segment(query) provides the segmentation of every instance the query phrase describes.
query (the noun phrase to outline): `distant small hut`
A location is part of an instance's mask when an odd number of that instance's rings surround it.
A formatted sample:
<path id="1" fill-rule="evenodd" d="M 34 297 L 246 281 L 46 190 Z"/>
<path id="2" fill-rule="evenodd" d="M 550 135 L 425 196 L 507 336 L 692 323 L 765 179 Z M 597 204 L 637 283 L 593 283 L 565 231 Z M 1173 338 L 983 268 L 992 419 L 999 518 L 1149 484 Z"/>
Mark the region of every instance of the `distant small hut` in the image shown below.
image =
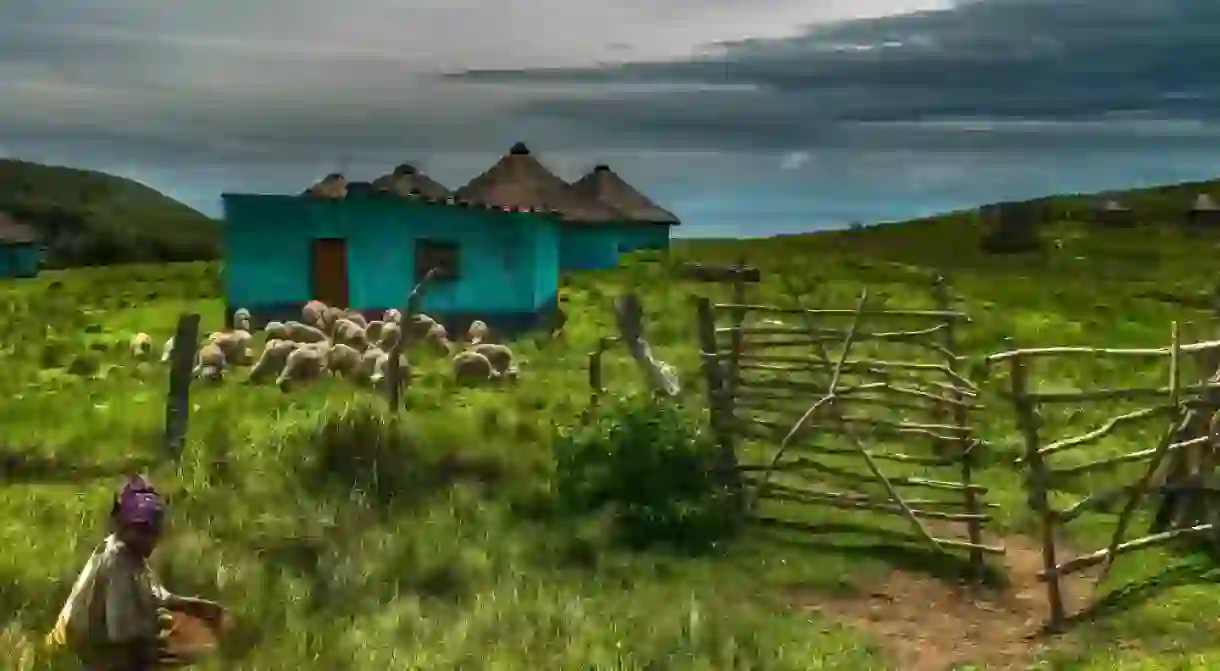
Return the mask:
<path id="1" fill-rule="evenodd" d="M 989 253 L 1016 253 L 1036 250 L 1040 248 L 1040 241 L 1037 234 L 1037 227 L 1043 220 L 1042 204 L 1031 201 L 1023 202 L 1006 202 L 984 206 L 980 210 L 981 218 L 990 231 L 982 240 L 982 248 Z"/>
<path id="2" fill-rule="evenodd" d="M 1107 200 L 1094 210 L 1094 218 L 1097 223 L 1114 227 L 1128 227 L 1134 225 L 1135 221 L 1134 213 L 1130 208 L 1116 200 Z"/>
<path id="3" fill-rule="evenodd" d="M 1220 227 L 1220 207 L 1210 194 L 1203 193 L 1197 196 L 1188 213 L 1188 221 L 1191 226 L 1202 227 Z"/>
<path id="4" fill-rule="evenodd" d="M 378 178 L 372 184 L 373 188 L 379 192 L 405 197 L 413 194 L 417 194 L 427 199 L 442 200 L 450 197 L 454 194 L 449 189 L 419 170 L 413 165 L 405 163 L 396 167 L 391 173 Z"/>
<path id="5" fill-rule="evenodd" d="M 39 237 L 33 228 L 18 221 L 7 213 L 0 212 L 0 278 L 21 277 L 32 277 L 38 274 L 40 267 L 40 258 Z"/>

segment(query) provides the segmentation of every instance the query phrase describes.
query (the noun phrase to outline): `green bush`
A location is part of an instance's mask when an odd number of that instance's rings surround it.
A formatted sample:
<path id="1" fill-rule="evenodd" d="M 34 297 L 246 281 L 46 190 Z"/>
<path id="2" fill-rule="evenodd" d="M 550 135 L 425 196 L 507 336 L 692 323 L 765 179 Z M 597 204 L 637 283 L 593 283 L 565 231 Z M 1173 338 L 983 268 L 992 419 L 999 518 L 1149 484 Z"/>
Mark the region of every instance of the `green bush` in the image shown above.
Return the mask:
<path id="1" fill-rule="evenodd" d="M 731 478 L 720 475 L 716 468 L 719 447 L 680 406 L 640 395 L 616 398 L 597 412 L 592 423 L 572 431 L 562 431 L 553 443 L 556 461 L 556 493 L 562 512 L 579 515 L 597 513 L 609 516 L 615 538 L 637 548 L 663 544 L 690 550 L 707 550 L 734 533 L 742 511 L 741 497 Z"/>

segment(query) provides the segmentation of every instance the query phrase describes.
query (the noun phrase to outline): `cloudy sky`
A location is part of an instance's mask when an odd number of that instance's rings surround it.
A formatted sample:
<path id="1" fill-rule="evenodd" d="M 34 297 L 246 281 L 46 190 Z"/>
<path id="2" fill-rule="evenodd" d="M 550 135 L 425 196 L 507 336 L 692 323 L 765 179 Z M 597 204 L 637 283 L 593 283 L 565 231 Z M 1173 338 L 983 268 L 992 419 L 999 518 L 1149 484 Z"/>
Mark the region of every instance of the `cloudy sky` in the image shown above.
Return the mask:
<path id="1" fill-rule="evenodd" d="M 295 191 L 332 169 L 369 180 L 403 160 L 416 162 L 451 188 L 462 185 L 520 139 L 565 178 L 603 161 L 684 217 L 688 235 L 756 235 L 900 218 L 1001 199 L 1211 177 L 1220 169 L 1220 3 L 1195 0 L 549 0 L 213 0 L 209 3 L 168 0 L 19 0 L 0 4 L 0 155 L 107 170 L 138 179 L 213 214 L 222 190 Z"/>

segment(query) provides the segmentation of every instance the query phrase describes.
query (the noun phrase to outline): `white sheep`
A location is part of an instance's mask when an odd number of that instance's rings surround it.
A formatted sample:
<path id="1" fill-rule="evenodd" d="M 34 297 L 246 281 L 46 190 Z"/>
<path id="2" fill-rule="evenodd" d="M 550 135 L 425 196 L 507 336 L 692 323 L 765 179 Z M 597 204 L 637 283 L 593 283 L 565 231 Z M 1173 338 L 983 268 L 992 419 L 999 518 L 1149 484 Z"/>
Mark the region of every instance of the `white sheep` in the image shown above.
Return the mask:
<path id="1" fill-rule="evenodd" d="M 254 382 L 258 382 L 268 378 L 273 375 L 278 375 L 282 372 L 289 354 L 299 345 L 295 341 L 283 339 L 271 339 L 266 342 L 263 350 L 258 360 L 250 371 L 248 379 Z"/>
<path id="2" fill-rule="evenodd" d="M 437 322 L 430 316 L 422 313 L 411 315 L 410 328 L 414 337 L 425 337 L 433 327 L 437 326 Z"/>
<path id="3" fill-rule="evenodd" d="M 377 343 L 379 348 L 387 351 L 393 349 L 401 340 L 402 335 L 401 328 L 397 322 L 386 322 L 381 329 Z"/>
<path id="4" fill-rule="evenodd" d="M 343 343 L 336 343 L 329 348 L 326 361 L 326 366 L 329 371 L 343 377 L 351 379 L 358 377 L 362 361 L 361 352 L 353 347 Z"/>
<path id="5" fill-rule="evenodd" d="M 141 332 L 134 335 L 130 342 L 130 349 L 132 357 L 141 360 L 146 359 L 151 354 L 153 345 L 151 337 L 145 333 Z"/>
<path id="6" fill-rule="evenodd" d="M 399 310 L 392 308 L 385 310 L 382 321 L 389 323 L 390 322 L 401 324 L 402 320 L 402 314 Z"/>
<path id="7" fill-rule="evenodd" d="M 330 339 L 325 332 L 319 328 L 305 323 L 294 321 L 289 321 L 284 325 L 287 330 L 288 338 L 299 343 L 319 343 L 328 341 Z"/>
<path id="8" fill-rule="evenodd" d="M 264 328 L 264 332 L 266 341 L 277 340 L 290 340 L 290 330 L 281 321 L 269 321 Z"/>
<path id="9" fill-rule="evenodd" d="M 209 344 L 214 344 L 221 348 L 225 354 L 226 361 L 235 365 L 248 365 L 252 364 L 253 354 L 251 348 L 252 336 L 248 331 L 242 330 L 232 330 L 234 331 L 214 333 L 209 336 Z"/>
<path id="10" fill-rule="evenodd" d="M 370 343 L 375 343 L 380 341 L 383 329 L 386 323 L 380 320 L 369 321 L 365 329 L 367 338 Z"/>
<path id="11" fill-rule="evenodd" d="M 357 377 L 362 380 L 370 380 L 378 368 L 377 364 L 378 360 L 389 356 L 386 352 L 375 345 L 372 345 L 361 354 L 361 359 L 357 373 Z"/>
<path id="12" fill-rule="evenodd" d="M 303 322 L 310 325 L 317 326 L 321 323 L 323 315 L 327 307 L 325 303 L 317 300 L 309 300 L 302 308 L 301 314 Z"/>
<path id="13" fill-rule="evenodd" d="M 453 357 L 452 361 L 455 380 L 460 384 L 467 385 L 489 381 L 495 379 L 497 375 L 490 361 L 483 354 L 468 350 L 459 353 Z"/>
<path id="14" fill-rule="evenodd" d="M 287 356 L 284 368 L 276 380 L 276 384 L 282 391 L 288 391 L 294 382 L 313 379 L 325 372 L 328 355 L 330 347 L 326 342 L 302 344 L 294 348 Z"/>
<path id="15" fill-rule="evenodd" d="M 217 343 L 206 343 L 199 351 L 196 358 L 196 364 L 193 374 L 200 379 L 217 382 L 222 380 L 227 363 L 224 351 Z"/>
<path id="16" fill-rule="evenodd" d="M 243 308 L 239 308 L 234 312 L 233 319 L 233 328 L 249 332 L 252 331 L 252 316 L 249 310 Z"/>
<path id="17" fill-rule="evenodd" d="M 344 312 L 343 317 L 357 324 L 362 328 L 367 328 L 369 322 L 359 310 L 349 309 Z"/>
<path id="18" fill-rule="evenodd" d="M 489 328 L 482 320 L 475 320 L 469 326 L 467 334 L 467 339 L 469 343 L 477 345 L 487 340 L 490 334 Z"/>
<path id="19" fill-rule="evenodd" d="M 340 343 L 352 346 L 360 350 L 364 350 L 369 344 L 367 335 L 365 329 L 355 322 L 347 318 L 343 318 L 336 321 L 333 330 L 333 339 L 335 343 Z"/>
<path id="20" fill-rule="evenodd" d="M 486 358 L 491 364 L 494 370 L 498 376 L 506 374 L 513 366 L 513 354 L 510 348 L 502 344 L 482 343 L 470 348 L 469 351 L 479 354 Z"/>
<path id="21" fill-rule="evenodd" d="M 443 325 L 435 322 L 428 330 L 426 337 L 428 341 L 433 343 L 446 354 L 454 352 L 455 347 L 450 339 L 447 331 Z"/>
<path id="22" fill-rule="evenodd" d="M 337 321 L 344 316 L 344 310 L 334 307 L 328 307 L 322 312 L 321 322 L 318 326 L 322 330 L 328 334 L 332 333 L 334 327 Z"/>

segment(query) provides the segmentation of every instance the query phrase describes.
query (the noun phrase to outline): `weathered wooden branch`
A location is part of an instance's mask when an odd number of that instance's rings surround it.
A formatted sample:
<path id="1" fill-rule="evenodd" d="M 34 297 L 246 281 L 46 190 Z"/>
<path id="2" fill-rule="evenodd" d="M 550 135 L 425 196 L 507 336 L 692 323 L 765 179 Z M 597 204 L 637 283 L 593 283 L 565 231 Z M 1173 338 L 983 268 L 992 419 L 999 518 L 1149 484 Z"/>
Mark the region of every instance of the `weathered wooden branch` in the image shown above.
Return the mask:
<path id="1" fill-rule="evenodd" d="M 806 314 L 820 316 L 836 316 L 851 317 L 857 314 L 854 309 L 820 309 L 786 308 L 764 305 L 716 304 L 714 308 L 723 310 L 742 309 L 754 312 L 761 312 L 775 314 Z M 951 311 L 886 309 L 867 310 L 859 314 L 861 318 L 880 316 L 935 319 L 941 321 L 947 321 L 951 320 L 969 322 L 969 317 L 963 313 Z"/>
<path id="2" fill-rule="evenodd" d="M 983 360 L 988 364 L 1011 359 L 1015 357 L 1028 358 L 1062 355 L 1082 355 L 1157 358 L 1170 356 L 1172 348 L 1136 348 L 1128 349 L 1077 347 L 1048 347 L 1012 350 L 989 355 Z M 1220 340 L 1214 340 L 1187 344 L 1180 347 L 1181 353 L 1196 353 L 1208 350 L 1220 349 Z"/>
<path id="3" fill-rule="evenodd" d="M 1120 399 L 1163 398 L 1171 392 L 1168 387 L 1153 388 L 1149 387 L 1126 387 L 1124 388 L 1107 388 L 1084 390 L 1047 391 L 1031 392 L 1027 395 L 1031 401 L 1042 404 Z M 1220 390 L 1220 383 L 1210 382 L 1183 386 L 1178 392 L 1195 393 L 1216 390 Z"/>
<path id="4" fill-rule="evenodd" d="M 1070 560 L 1057 565 L 1052 570 L 1042 570 L 1038 572 L 1038 578 L 1043 580 L 1056 579 L 1060 576 L 1071 574 L 1092 566 L 1112 561 L 1118 556 L 1142 549 L 1162 544 L 1175 539 L 1213 531 L 1214 527 L 1210 522 L 1186 528 L 1176 529 L 1123 542 L 1111 548 L 1102 549 L 1092 553 L 1075 557 Z"/>
<path id="5" fill-rule="evenodd" d="M 1060 480 L 1067 477 L 1077 476 L 1084 473 L 1111 467 L 1125 463 L 1130 463 L 1144 460 L 1151 456 L 1156 455 L 1161 448 L 1158 447 L 1096 459 L 1085 463 L 1063 468 L 1049 469 L 1048 474 L 1052 480 Z M 1180 450 L 1207 443 L 1211 441 L 1210 435 L 1171 444 L 1165 448 L 1165 453 L 1172 453 Z"/>
<path id="6" fill-rule="evenodd" d="M 892 395 L 919 399 L 932 406 L 953 406 L 974 409 L 981 407 L 977 404 L 950 398 L 917 389 L 884 382 L 869 382 L 841 388 L 835 395 L 839 400 L 848 401 L 855 400 L 861 392 Z M 794 380 L 776 379 L 741 379 L 740 388 L 769 389 L 788 389 L 797 391 L 822 392 L 821 386 L 815 383 Z M 885 399 L 871 399 L 879 402 Z"/>
<path id="7" fill-rule="evenodd" d="M 1039 456 L 1046 456 L 1067 449 L 1095 442 L 1113 432 L 1119 425 L 1168 413 L 1174 409 L 1169 405 L 1160 405 L 1130 412 L 1113 417 L 1100 427 L 1088 433 L 1054 442 L 1040 448 L 1038 452 Z M 1015 461 L 1019 464 L 1024 462 L 1026 458 L 1022 457 Z"/>
<path id="8" fill-rule="evenodd" d="M 824 505 L 844 509 L 864 510 L 901 515 L 907 514 L 902 507 L 896 504 L 879 502 L 865 498 L 856 498 L 851 495 L 834 492 L 798 491 L 786 492 L 772 489 L 764 496 L 770 499 L 800 503 Z M 949 521 L 991 521 L 991 516 L 984 514 L 960 513 L 920 509 L 909 507 L 910 513 L 917 518 L 928 519 L 937 519 Z"/>
<path id="9" fill-rule="evenodd" d="M 811 345 L 822 345 L 841 342 L 840 338 L 829 336 L 797 338 L 785 340 L 752 340 L 750 344 L 750 350 L 765 350 L 799 348 L 807 347 Z M 953 357 L 960 362 L 967 359 L 963 356 L 958 356 L 947 350 L 941 344 L 920 340 L 901 341 L 901 344 L 934 352 L 943 357 Z M 858 342 L 865 339 L 857 339 Z"/>
<path id="10" fill-rule="evenodd" d="M 1177 435 L 1191 424 L 1196 413 L 1191 409 L 1179 423 L 1163 436 L 1144 474 L 1135 486 L 1135 490 L 1120 514 L 1101 572 L 1097 579 L 1097 584 L 1101 583 L 1109 573 L 1118 547 L 1122 544 L 1131 516 L 1142 501 L 1148 487 Z M 1169 374 L 1169 404 L 1179 410 L 1180 361 L 1181 353 L 1179 322 L 1173 321 L 1172 326 L 1172 341 L 1170 349 Z"/>
<path id="11" fill-rule="evenodd" d="M 831 495 L 842 498 L 892 505 L 894 503 L 865 493 L 853 492 L 827 492 L 823 490 L 812 490 L 793 487 L 777 483 L 772 483 L 771 492 L 779 492 L 788 493 L 798 496 L 808 494 L 819 495 Z M 953 510 L 962 508 L 966 505 L 965 501 L 958 499 L 946 499 L 906 498 L 905 501 L 912 506 L 920 506 L 928 509 L 941 508 Z M 1001 509 L 1000 504 L 989 503 L 985 506 L 992 509 Z"/>
<path id="12" fill-rule="evenodd" d="M 864 370 L 870 372 L 889 369 L 907 371 L 928 371 L 941 373 L 962 385 L 968 393 L 973 394 L 978 388 L 973 382 L 952 370 L 947 364 L 940 364 L 921 362 L 862 359 L 845 361 L 844 369 L 848 371 Z M 773 370 L 783 372 L 796 372 L 832 367 L 825 362 L 805 357 L 754 355 L 743 355 L 740 359 L 743 368 L 762 370 Z M 789 368 L 772 364 L 793 364 Z"/>
<path id="13" fill-rule="evenodd" d="M 804 471 L 810 471 L 841 479 L 846 482 L 852 482 L 871 485 L 882 485 L 883 483 L 876 477 L 826 465 L 810 458 L 800 457 L 777 464 L 774 470 L 780 472 L 799 474 Z M 967 484 L 910 476 L 903 477 L 886 478 L 886 482 L 892 487 L 919 488 L 947 491 L 962 492 L 969 490 L 983 495 L 989 490 L 984 486 L 975 484 Z M 738 465 L 739 471 L 745 474 L 765 472 L 768 465 Z M 896 492 L 887 490 L 886 494 L 893 498 Z M 761 478 L 752 478 L 752 480 L 761 481 Z"/>
<path id="14" fill-rule="evenodd" d="M 947 425 L 925 425 L 914 423 L 898 422 L 868 417 L 850 417 L 846 416 L 842 419 L 837 419 L 835 424 L 823 424 L 811 423 L 806 426 L 806 432 L 812 433 L 822 430 L 835 430 L 838 423 L 850 425 L 861 425 L 867 427 L 875 427 L 882 432 L 897 434 L 920 435 L 936 440 L 951 442 L 962 440 L 965 436 L 958 427 Z M 752 417 L 738 419 L 742 422 L 756 425 L 767 430 L 767 434 L 772 436 L 781 431 L 786 430 L 781 423 Z M 935 459 L 937 464 L 946 465 L 952 462 L 952 458 L 928 457 L 926 459 Z M 930 427 L 948 428 L 947 432 L 941 433 Z"/>
<path id="15" fill-rule="evenodd" d="M 741 387 L 733 397 L 738 400 L 737 407 L 763 412 L 781 412 L 764 404 L 752 402 L 765 400 L 799 403 L 803 404 L 808 401 L 806 396 L 774 393 L 774 390 Z M 885 408 L 889 410 L 906 410 L 915 412 L 926 413 L 932 406 L 925 403 L 911 403 L 891 398 L 850 395 L 837 397 L 836 405 L 851 406 L 872 406 Z"/>
<path id="16" fill-rule="evenodd" d="M 995 545 L 978 545 L 965 540 L 935 537 L 934 541 L 938 547 L 970 550 L 977 549 L 987 553 L 1001 555 L 1005 553 L 1004 547 Z M 756 520 L 759 524 L 788 528 L 803 528 L 813 532 L 818 531 L 817 525 L 783 520 L 777 518 L 760 516 Z M 905 540 L 909 542 L 920 542 L 924 541 L 923 535 L 917 533 L 887 532 L 887 536 L 896 539 Z"/>
<path id="17" fill-rule="evenodd" d="M 752 336 L 765 335 L 784 335 L 807 336 L 812 335 L 840 341 L 846 336 L 846 329 L 819 327 L 812 330 L 797 326 L 769 326 L 765 327 L 751 326 L 738 327 L 717 327 L 716 334 L 731 334 L 737 332 Z M 857 333 L 858 340 L 895 340 L 924 339 L 942 332 L 947 328 L 943 323 L 932 327 L 922 329 L 893 331 L 861 331 Z"/>
<path id="18" fill-rule="evenodd" d="M 944 466 L 956 463 L 957 457 L 945 457 L 917 455 L 879 451 L 869 451 L 870 456 L 878 460 L 933 466 Z M 747 433 L 752 433 L 761 437 L 771 437 L 783 430 L 782 424 L 749 418 L 737 420 L 739 429 Z M 819 446 L 799 446 L 792 449 L 801 449 L 820 454 L 833 455 L 858 455 L 857 449 L 850 447 Z M 750 425 L 757 425 L 757 428 L 766 429 L 766 434 L 754 432 Z M 818 428 L 823 425 L 808 425 L 812 428 Z M 825 427 L 831 429 L 831 424 Z"/>

